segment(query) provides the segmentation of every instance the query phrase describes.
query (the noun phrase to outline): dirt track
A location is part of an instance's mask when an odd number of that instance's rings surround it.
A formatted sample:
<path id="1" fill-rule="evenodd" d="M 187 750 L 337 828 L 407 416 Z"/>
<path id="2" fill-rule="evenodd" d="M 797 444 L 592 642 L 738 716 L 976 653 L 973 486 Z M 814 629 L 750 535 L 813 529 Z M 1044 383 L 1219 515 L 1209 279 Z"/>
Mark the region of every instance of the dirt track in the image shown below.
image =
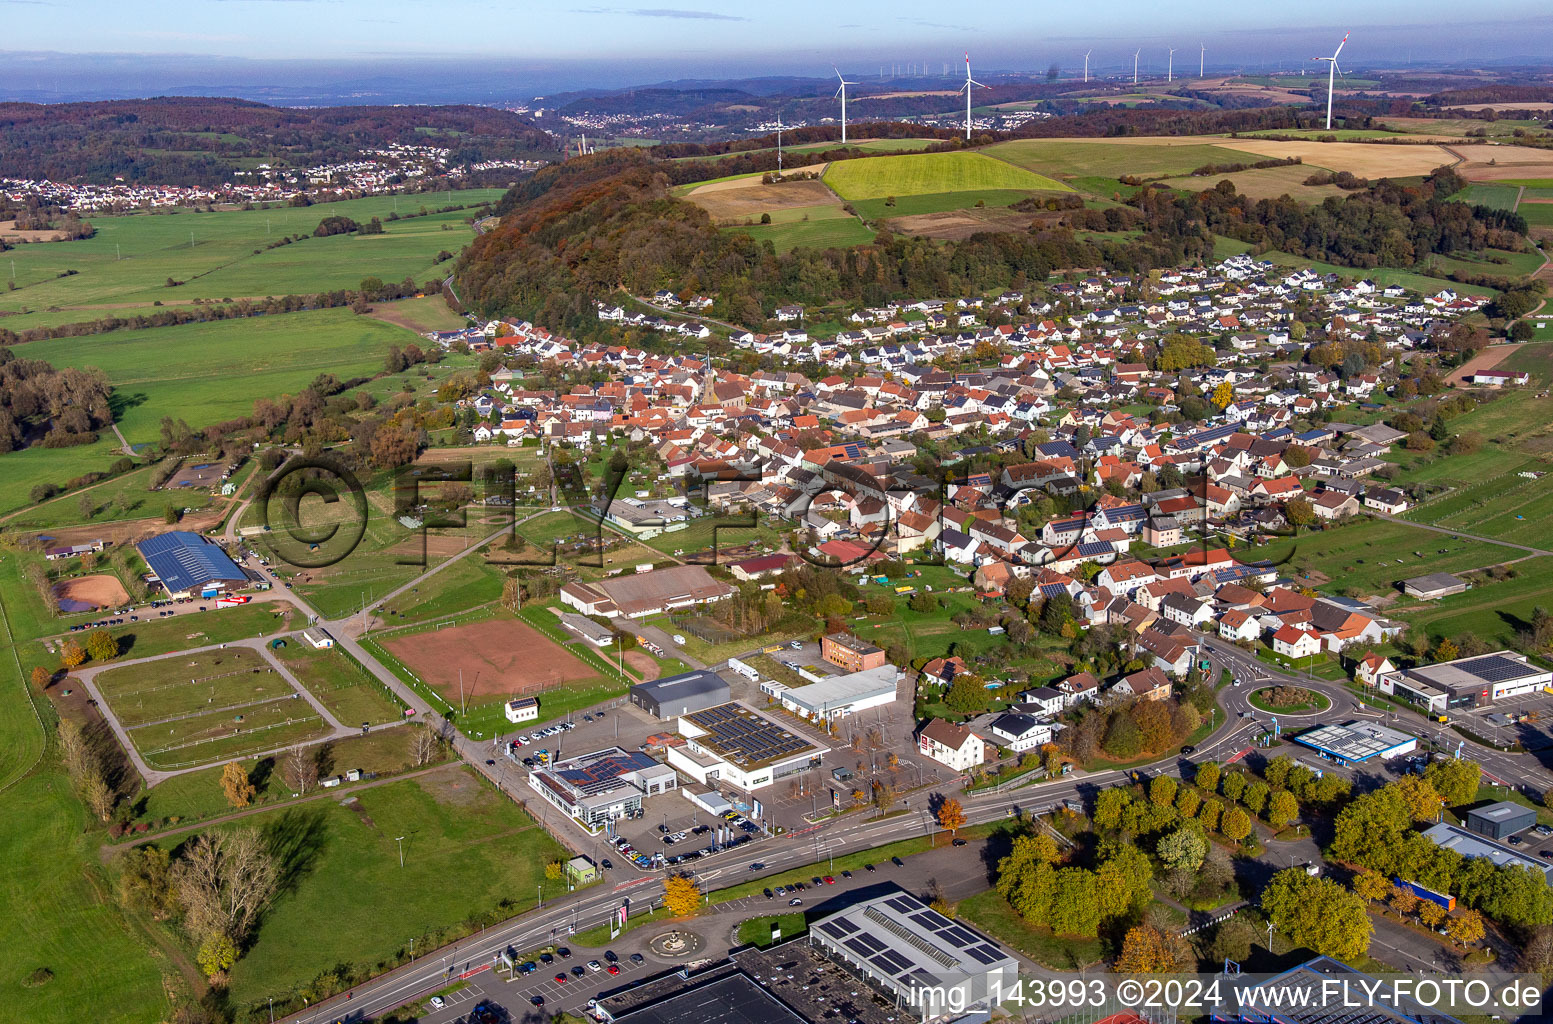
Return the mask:
<path id="1" fill-rule="evenodd" d="M 54 588 L 57 597 L 92 605 L 99 609 L 122 606 L 129 603 L 129 596 L 118 579 L 110 575 L 99 574 L 66 580 L 59 583 Z"/>
<path id="2" fill-rule="evenodd" d="M 1465 364 L 1453 371 L 1446 379 L 1449 384 L 1460 385 L 1466 376 L 1482 371 L 1491 370 L 1511 354 L 1519 346 L 1513 345 L 1496 345 L 1487 347 L 1476 354 Z"/>

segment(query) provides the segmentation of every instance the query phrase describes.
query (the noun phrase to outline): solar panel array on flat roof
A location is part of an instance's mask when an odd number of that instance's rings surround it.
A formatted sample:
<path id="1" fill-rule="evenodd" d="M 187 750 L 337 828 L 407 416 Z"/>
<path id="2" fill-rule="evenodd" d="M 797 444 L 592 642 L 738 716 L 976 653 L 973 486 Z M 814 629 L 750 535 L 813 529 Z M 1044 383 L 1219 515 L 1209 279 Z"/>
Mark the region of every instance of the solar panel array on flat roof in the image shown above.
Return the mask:
<path id="1" fill-rule="evenodd" d="M 709 743 L 719 754 L 738 764 L 768 763 L 813 747 L 809 742 L 774 723 L 733 704 L 725 704 L 693 713 L 684 717 L 707 732 L 711 738 Z"/>
<path id="2" fill-rule="evenodd" d="M 1497 682 L 1536 673 L 1536 669 L 1531 669 L 1525 664 L 1497 654 L 1493 654 L 1463 662 L 1457 663 L 1455 667 L 1488 682 Z"/>

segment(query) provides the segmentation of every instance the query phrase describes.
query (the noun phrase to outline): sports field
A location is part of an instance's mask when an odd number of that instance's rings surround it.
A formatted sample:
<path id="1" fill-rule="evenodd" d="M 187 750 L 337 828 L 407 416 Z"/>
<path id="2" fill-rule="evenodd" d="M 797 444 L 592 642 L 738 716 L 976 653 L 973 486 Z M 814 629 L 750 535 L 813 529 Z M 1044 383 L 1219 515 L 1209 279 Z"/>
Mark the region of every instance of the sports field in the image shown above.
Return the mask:
<path id="1" fill-rule="evenodd" d="M 1034 191 L 1072 191 L 1069 187 L 1048 177 L 980 153 L 954 152 L 870 158 L 835 162 L 825 170 L 824 182 L 846 200 L 880 199 L 889 196 L 904 196 L 1003 189 Z"/>
<path id="2" fill-rule="evenodd" d="M 255 399 L 298 393 L 320 373 L 331 372 L 342 379 L 380 372 L 389 347 L 423 341 L 410 331 L 369 318 L 359 317 L 341 308 L 34 342 L 27 345 L 28 356 L 62 367 L 96 366 L 104 371 L 115 390 L 114 401 L 121 431 L 133 444 L 154 442 L 159 438 L 158 423 L 163 416 L 180 417 L 196 428 L 251 414 Z M 16 452 L 0 457 L 8 463 Z"/>
<path id="3" fill-rule="evenodd" d="M 381 641 L 382 645 L 455 707 L 460 699 L 481 703 L 528 694 L 539 694 L 558 687 L 595 678 L 598 673 L 569 652 L 523 622 L 504 616 L 422 633 L 402 633 Z"/>
<path id="4" fill-rule="evenodd" d="M 473 235 L 464 220 L 473 210 L 404 219 L 405 214 L 449 205 L 476 206 L 499 199 L 502 190 L 483 189 L 408 197 L 374 197 L 300 208 L 282 207 L 267 210 L 91 216 L 95 237 L 78 241 L 18 246 L 6 254 L 16 265 L 16 291 L 0 292 L 0 310 L 20 312 L 58 308 L 76 313 L 49 321 L 93 320 L 117 313 L 150 313 L 155 301 L 171 305 L 202 299 L 256 298 L 354 288 L 367 276 L 398 282 L 408 276 L 418 283 L 443 273 L 434 259 L 442 249 L 456 253 Z M 335 235 L 266 248 L 288 236 L 310 235 L 324 218 L 338 214 L 365 224 L 375 215 L 385 222 L 383 235 Z M 26 315 L 4 318 L 12 330 L 35 325 Z M 402 219 L 388 222 L 396 208 Z M 168 278 L 185 283 L 167 287 Z"/>

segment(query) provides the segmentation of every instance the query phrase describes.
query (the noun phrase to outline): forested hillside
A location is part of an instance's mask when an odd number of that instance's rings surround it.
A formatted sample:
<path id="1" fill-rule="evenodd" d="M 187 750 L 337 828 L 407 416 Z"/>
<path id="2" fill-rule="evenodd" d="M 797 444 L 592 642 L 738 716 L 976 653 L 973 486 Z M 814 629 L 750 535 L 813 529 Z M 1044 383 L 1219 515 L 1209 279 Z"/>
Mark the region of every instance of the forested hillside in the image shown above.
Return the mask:
<path id="1" fill-rule="evenodd" d="M 608 337 L 612 330 L 597 320 L 593 303 L 621 291 L 641 296 L 663 288 L 710 295 L 715 303 L 711 315 L 736 323 L 759 324 L 781 303 L 873 305 L 891 299 L 968 294 L 1044 280 L 1052 270 L 1101 266 L 1132 272 L 1210 259 L 1216 234 L 1355 268 L 1408 265 L 1429 254 L 1488 247 L 1514 250 L 1524 246 L 1525 221 L 1513 214 L 1445 200 L 1464 184 L 1444 167 L 1420 184 L 1404 187 L 1383 180 L 1311 208 L 1289 200 L 1257 201 L 1237 194 L 1229 182 L 1195 195 L 1146 188 L 1130 201 L 1134 209 L 1109 220 L 1100 211 L 1072 210 L 1063 222 L 1042 221 L 1027 231 L 987 232 L 949 243 L 879 233 L 872 243 L 845 249 L 796 249 L 783 255 L 741 233 L 718 231 L 699 207 L 672 199 L 668 187 L 682 165 L 657 163 L 637 150 L 616 150 L 546 168 L 508 193 L 498 206 L 501 224 L 475 241 L 457 264 L 458 291 L 467 303 L 489 315 L 517 315 L 581 339 Z M 1138 237 L 1082 241 L 1073 228 L 1086 230 L 1142 227 Z"/>
<path id="2" fill-rule="evenodd" d="M 351 159 L 361 152 L 394 143 L 444 146 L 452 149 L 451 164 L 555 152 L 553 140 L 524 117 L 501 110 L 476 106 L 406 106 L 291 109 L 234 99 L 162 98 L 51 105 L 0 102 L 0 177 L 109 184 L 117 178 L 165 185 L 210 186 L 229 180 L 233 170 L 264 162 L 279 166 L 302 167 Z"/>

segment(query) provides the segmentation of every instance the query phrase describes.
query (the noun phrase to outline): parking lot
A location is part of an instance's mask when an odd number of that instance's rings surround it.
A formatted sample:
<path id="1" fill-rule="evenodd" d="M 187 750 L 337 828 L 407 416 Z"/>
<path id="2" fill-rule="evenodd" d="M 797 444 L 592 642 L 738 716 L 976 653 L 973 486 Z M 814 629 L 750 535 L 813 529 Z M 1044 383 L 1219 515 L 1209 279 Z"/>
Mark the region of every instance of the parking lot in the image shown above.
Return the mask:
<path id="1" fill-rule="evenodd" d="M 578 1012 L 589 1000 L 664 968 L 647 960 L 640 951 L 560 948 L 521 962 L 510 972 L 504 968 L 483 970 L 467 979 L 463 988 L 439 997 L 443 1005 L 431 1007 L 418 1018 L 426 1024 L 462 1024 L 479 1019 L 475 1009 L 483 1004 L 492 1011 L 490 1018 L 498 1021 L 517 1020 L 538 1016 L 548 1017 L 563 1012 Z"/>
<path id="2" fill-rule="evenodd" d="M 749 794 L 724 786 L 719 792 L 754 823 L 749 828 L 732 824 L 732 839 L 755 843 L 766 834 L 754 825 L 791 830 L 805 828 L 834 801 L 843 807 L 852 805 L 856 792 L 871 800 L 876 782 L 898 795 L 899 806 L 910 807 L 910 790 L 948 778 L 949 770 L 919 753 L 913 738 L 911 683 L 903 682 L 896 702 L 840 719 L 835 736 L 772 705 L 755 682 L 725 667 L 720 674 L 729 682 L 731 698 L 756 710 L 827 750 L 821 767 L 804 771 Z M 676 720 L 657 720 L 627 701 L 616 701 L 606 708 L 574 714 L 563 729 L 535 737 L 555 727 L 517 728 L 500 738 L 504 742 L 520 735 L 529 739 L 510 760 L 524 777 L 529 768 L 521 759 L 538 760 L 542 750 L 551 761 L 616 746 L 628 751 L 640 750 L 652 735 L 675 732 Z M 595 838 L 595 860 L 608 859 L 618 867 L 625 863 L 609 841 L 616 835 L 626 838 L 636 854 L 664 853 L 667 859 L 710 847 L 716 838 L 713 828 L 726 826 L 677 790 L 645 799 L 641 818 L 617 820 L 610 831 Z M 799 650 L 788 648 L 775 657 L 808 665 L 819 659 L 819 644 L 807 643 Z M 752 797 L 760 802 L 762 816 L 755 820 Z M 672 843 L 663 843 L 664 834 L 676 837 Z M 527 787 L 526 778 L 512 784 Z"/>
<path id="3" fill-rule="evenodd" d="M 1529 693 L 1497 700 L 1490 705 L 1463 710 L 1472 729 L 1487 739 L 1506 744 L 1516 740 L 1528 749 L 1540 749 L 1553 745 L 1553 695 L 1540 690 Z"/>

